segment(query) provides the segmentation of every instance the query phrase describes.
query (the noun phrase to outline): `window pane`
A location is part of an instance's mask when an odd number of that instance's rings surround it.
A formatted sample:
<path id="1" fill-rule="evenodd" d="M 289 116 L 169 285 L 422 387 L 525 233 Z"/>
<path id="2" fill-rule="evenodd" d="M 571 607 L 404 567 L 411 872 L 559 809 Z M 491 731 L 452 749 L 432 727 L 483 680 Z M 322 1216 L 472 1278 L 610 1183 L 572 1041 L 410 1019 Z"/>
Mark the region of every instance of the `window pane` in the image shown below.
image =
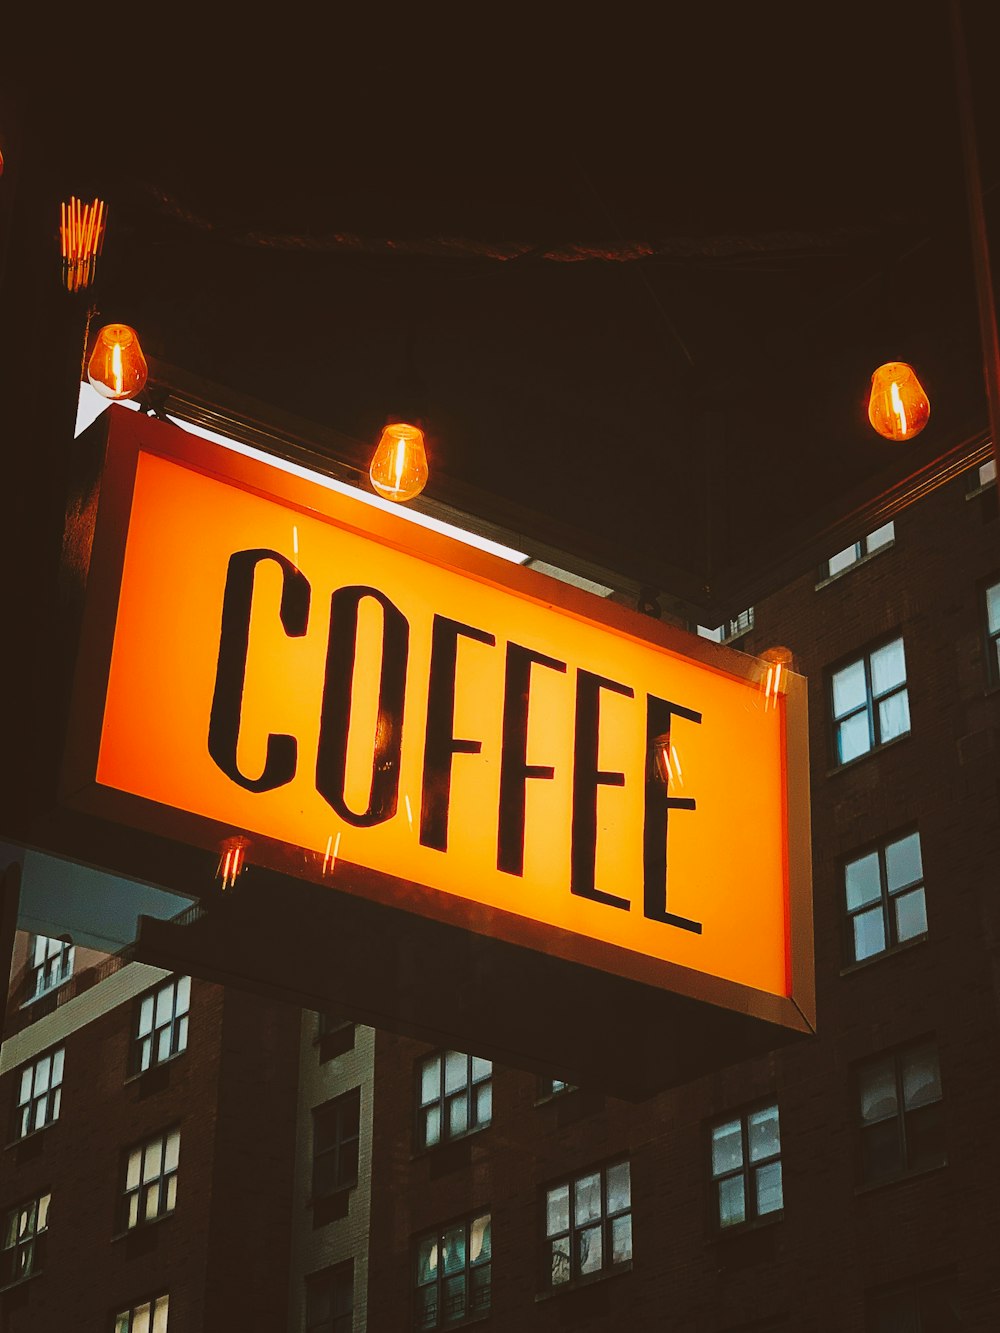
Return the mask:
<path id="1" fill-rule="evenodd" d="M 470 1306 L 473 1311 L 484 1311 L 489 1309 L 491 1293 L 491 1266 L 487 1264 L 480 1267 L 472 1269 L 470 1275 L 470 1283 L 471 1289 Z"/>
<path id="2" fill-rule="evenodd" d="M 417 1262 L 417 1277 L 418 1283 L 422 1284 L 433 1280 L 436 1274 L 438 1263 L 438 1245 L 436 1237 L 430 1237 L 421 1242 L 418 1249 Z"/>
<path id="3" fill-rule="evenodd" d="M 463 1273 L 457 1276 L 447 1279 L 443 1284 L 443 1314 L 446 1322 L 451 1322 L 460 1319 L 465 1313 L 465 1278 Z"/>
<path id="4" fill-rule="evenodd" d="M 859 559 L 859 549 L 857 544 L 853 544 L 830 558 L 828 565 L 829 576 L 833 576 L 854 564 Z"/>
<path id="5" fill-rule="evenodd" d="M 867 701 L 864 665 L 864 660 L 860 660 L 833 674 L 834 717 L 839 719 L 856 708 L 863 707 Z"/>
<path id="6" fill-rule="evenodd" d="M 146 1146 L 144 1150 L 144 1157 L 142 1179 L 144 1183 L 149 1181 L 160 1174 L 163 1142 L 159 1140 Z"/>
<path id="7" fill-rule="evenodd" d="M 53 1054 L 51 1080 L 53 1086 L 61 1084 L 63 1076 L 65 1055 L 65 1048 L 61 1048 Z"/>
<path id="8" fill-rule="evenodd" d="M 173 1015 L 173 986 L 167 986 L 159 991 L 155 998 L 155 1026 L 160 1027 L 168 1023 Z"/>
<path id="9" fill-rule="evenodd" d="M 741 1174 L 722 1181 L 718 1185 L 719 1225 L 723 1227 L 742 1223 L 745 1219 L 744 1182 Z"/>
<path id="10" fill-rule="evenodd" d="M 492 1084 L 488 1082 L 475 1088 L 475 1124 L 481 1126 L 487 1125 L 491 1122 L 492 1104 Z"/>
<path id="11" fill-rule="evenodd" d="M 571 1274 L 570 1269 L 569 1238 L 566 1236 L 552 1242 L 551 1263 L 551 1282 L 555 1285 L 569 1281 Z"/>
<path id="12" fill-rule="evenodd" d="M 461 1095 L 451 1098 L 448 1103 L 448 1132 L 451 1137 L 459 1136 L 467 1132 L 468 1126 L 468 1096 L 463 1092 Z"/>
<path id="13" fill-rule="evenodd" d="M 924 893 L 922 887 L 895 898 L 896 927 L 897 939 L 902 942 L 912 939 L 927 932 L 927 924 Z"/>
<path id="14" fill-rule="evenodd" d="M 914 833 L 904 838 L 888 844 L 885 849 L 887 881 L 888 889 L 892 892 L 920 881 L 923 876 L 919 835 Z"/>
<path id="15" fill-rule="evenodd" d="M 581 1274 L 589 1274 L 601 1270 L 603 1257 L 602 1230 L 600 1226 L 594 1226 L 577 1233 L 577 1249 L 579 1261 L 579 1270 Z"/>
<path id="16" fill-rule="evenodd" d="M 854 960 L 859 962 L 883 952 L 886 947 L 884 914 L 881 905 L 861 913 L 853 918 L 853 936 Z"/>
<path id="17" fill-rule="evenodd" d="M 176 983 L 176 997 L 175 1014 L 179 1016 L 188 1012 L 190 1004 L 190 998 L 191 980 L 190 976 L 181 976 Z"/>
<path id="18" fill-rule="evenodd" d="M 49 1089 L 52 1067 L 52 1056 L 44 1056 L 36 1063 L 35 1070 L 34 1095 L 37 1096 Z"/>
<path id="19" fill-rule="evenodd" d="M 840 763 L 845 763 L 871 750 L 871 742 L 867 712 L 861 712 L 839 725 L 837 731 L 838 757 Z"/>
<path id="20" fill-rule="evenodd" d="M 905 1052 L 903 1056 L 903 1073 L 904 1105 L 908 1111 L 940 1099 L 942 1094 L 937 1053 L 933 1046 L 925 1046 L 914 1050 Z"/>
<path id="21" fill-rule="evenodd" d="M 876 697 L 905 683 L 906 673 L 904 647 L 902 639 L 898 639 L 873 651 L 871 655 L 872 688 Z"/>
<path id="22" fill-rule="evenodd" d="M 23 1106 L 30 1098 L 32 1083 L 33 1069 L 30 1067 L 23 1070 L 21 1076 L 18 1104 Z"/>
<path id="23" fill-rule="evenodd" d="M 991 635 L 1000 632 L 1000 582 L 988 588 L 986 593 L 987 605 L 988 628 Z"/>
<path id="24" fill-rule="evenodd" d="M 472 1078 L 474 1082 L 490 1077 L 492 1072 L 492 1065 L 491 1061 L 472 1056 Z"/>
<path id="25" fill-rule="evenodd" d="M 714 1177 L 742 1167 L 743 1161 L 742 1138 L 740 1121 L 737 1120 L 714 1128 L 712 1132 L 712 1167 Z"/>
<path id="26" fill-rule="evenodd" d="M 866 1180 L 872 1181 L 886 1178 L 896 1174 L 902 1169 L 901 1144 L 899 1129 L 899 1122 L 895 1117 L 864 1129 L 862 1137 L 863 1173 Z"/>
<path id="27" fill-rule="evenodd" d="M 138 1029 L 138 1035 L 142 1037 L 147 1035 L 152 1031 L 153 1009 L 153 996 L 148 996 L 141 1002 Z"/>
<path id="28" fill-rule="evenodd" d="M 752 1113 L 748 1118 L 748 1140 L 750 1161 L 756 1161 L 778 1154 L 780 1150 L 779 1117 L 778 1109 L 776 1105 Z"/>
<path id="29" fill-rule="evenodd" d="M 164 1170 L 169 1171 L 176 1170 L 179 1160 L 180 1131 L 174 1131 L 167 1137 L 164 1159 Z"/>
<path id="30" fill-rule="evenodd" d="M 581 1178 L 574 1183 L 574 1222 L 577 1227 L 601 1216 L 601 1186 L 599 1172 Z"/>
<path id="31" fill-rule="evenodd" d="M 555 1189 L 548 1191 L 546 1202 L 546 1236 L 556 1235 L 569 1229 L 569 1185 L 563 1185 Z"/>
<path id="32" fill-rule="evenodd" d="M 632 1256 L 632 1236 L 631 1213 L 612 1219 L 611 1226 L 611 1242 L 612 1250 L 611 1261 L 613 1265 L 628 1261 Z"/>
<path id="33" fill-rule="evenodd" d="M 907 690 L 902 690 L 879 703 L 879 738 L 882 743 L 909 732 L 910 722 Z"/>
<path id="34" fill-rule="evenodd" d="M 177 1023 L 177 1032 L 176 1049 L 177 1053 L 183 1052 L 187 1048 L 188 1028 L 188 1018 L 186 1014 Z"/>
<path id="35" fill-rule="evenodd" d="M 620 1211 L 630 1206 L 630 1170 L 628 1162 L 622 1162 L 607 1169 L 607 1212 L 612 1213 Z"/>
<path id="36" fill-rule="evenodd" d="M 441 1062 L 440 1057 L 433 1057 L 422 1064 L 421 1071 L 421 1101 L 423 1105 L 435 1100 L 440 1096 L 441 1086 Z"/>
<path id="37" fill-rule="evenodd" d="M 894 541 L 894 523 L 891 521 L 869 534 L 866 540 L 867 551 L 871 553 Z"/>
<path id="38" fill-rule="evenodd" d="M 489 1213 L 473 1220 L 470 1227 L 469 1257 L 472 1264 L 488 1261 L 491 1257 L 491 1219 Z"/>
<path id="39" fill-rule="evenodd" d="M 163 1296 L 155 1302 L 154 1312 L 152 1324 L 152 1333 L 167 1333 L 168 1315 L 168 1296 Z"/>
<path id="40" fill-rule="evenodd" d="M 756 1197 L 756 1209 L 759 1217 L 780 1210 L 783 1206 L 782 1187 L 782 1170 L 780 1161 L 775 1161 L 757 1169 L 755 1173 Z"/>
<path id="41" fill-rule="evenodd" d="M 126 1188 L 130 1190 L 135 1188 L 139 1183 L 140 1176 L 141 1150 L 135 1150 L 130 1153 L 127 1167 Z"/>
<path id="42" fill-rule="evenodd" d="M 845 882 L 847 907 L 850 912 L 879 900 L 881 895 L 878 854 L 874 852 L 849 863 L 845 867 Z"/>
<path id="43" fill-rule="evenodd" d="M 423 1113 L 423 1143 L 427 1146 L 435 1146 L 440 1140 L 440 1108 L 436 1105 L 426 1109 Z"/>
<path id="44" fill-rule="evenodd" d="M 133 1314 L 132 1327 L 132 1333 L 150 1333 L 150 1320 L 151 1308 L 148 1302 L 136 1307 Z"/>
<path id="45" fill-rule="evenodd" d="M 458 1091 L 466 1086 L 468 1077 L 468 1058 L 465 1054 L 448 1051 L 445 1056 L 445 1092 L 450 1093 Z"/>
<path id="46" fill-rule="evenodd" d="M 156 1058 L 158 1063 L 162 1062 L 168 1059 L 171 1053 L 170 1047 L 171 1037 L 171 1028 L 168 1026 L 159 1031 L 157 1041 L 157 1054 Z"/>
<path id="47" fill-rule="evenodd" d="M 436 1328 L 437 1324 L 437 1290 L 435 1284 L 428 1287 L 417 1289 L 417 1309 L 416 1320 L 418 1329 L 424 1330 Z"/>
<path id="48" fill-rule="evenodd" d="M 466 1247 L 465 1240 L 465 1227 L 464 1225 L 449 1229 L 443 1236 L 441 1254 L 444 1274 L 450 1274 L 462 1269 L 465 1264 Z"/>
<path id="49" fill-rule="evenodd" d="M 38 1231 L 46 1230 L 48 1214 L 51 1198 L 50 1194 L 43 1195 L 38 1203 L 38 1214 L 36 1226 Z"/>
<path id="50" fill-rule="evenodd" d="M 864 1123 L 870 1124 L 896 1115 L 898 1107 L 894 1064 L 891 1057 L 875 1064 L 867 1066 L 860 1074 L 860 1090 L 862 1119 Z"/>

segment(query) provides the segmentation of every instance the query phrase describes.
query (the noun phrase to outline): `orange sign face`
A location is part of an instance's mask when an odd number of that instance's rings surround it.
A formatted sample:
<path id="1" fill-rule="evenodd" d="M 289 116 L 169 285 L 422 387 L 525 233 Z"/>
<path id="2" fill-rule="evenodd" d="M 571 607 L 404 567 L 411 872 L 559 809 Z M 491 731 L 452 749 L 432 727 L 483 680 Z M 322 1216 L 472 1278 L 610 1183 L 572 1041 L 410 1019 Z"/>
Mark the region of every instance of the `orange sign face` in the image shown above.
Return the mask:
<path id="1" fill-rule="evenodd" d="M 181 812 L 187 838 L 210 847 L 227 833 L 247 838 L 246 857 L 457 924 L 731 1005 L 748 1006 L 793 1027 L 811 1024 L 804 681 L 790 674 L 777 695 L 764 690 L 766 668 L 757 662 L 423 529 L 308 481 L 155 423 L 130 418 L 112 428 L 91 578 L 85 652 L 92 781 L 72 797 L 81 806 L 119 806 L 127 818 L 154 828 L 163 812 Z"/>

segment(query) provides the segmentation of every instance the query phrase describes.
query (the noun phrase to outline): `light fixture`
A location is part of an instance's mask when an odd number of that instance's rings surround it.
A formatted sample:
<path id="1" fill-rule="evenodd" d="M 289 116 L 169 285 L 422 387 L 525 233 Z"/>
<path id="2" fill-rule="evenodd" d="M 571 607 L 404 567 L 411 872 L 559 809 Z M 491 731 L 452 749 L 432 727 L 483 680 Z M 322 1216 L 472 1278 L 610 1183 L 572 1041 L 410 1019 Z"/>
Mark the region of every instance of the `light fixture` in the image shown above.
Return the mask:
<path id="1" fill-rule="evenodd" d="M 910 439 L 917 435 L 927 423 L 930 413 L 929 400 L 912 367 L 904 362 L 890 362 L 882 365 L 873 374 L 868 410 L 869 421 L 874 429 L 885 438 L 896 442 Z"/>
<path id="2" fill-rule="evenodd" d="M 103 327 L 98 333 L 95 346 L 88 367 L 88 379 L 93 388 L 104 397 L 117 401 L 132 398 L 142 391 L 147 379 L 148 369 L 135 329 L 123 324 L 112 324 Z"/>
<path id="3" fill-rule="evenodd" d="M 787 673 L 794 668 L 794 658 L 791 650 L 783 646 L 775 646 L 762 653 L 760 659 L 767 667 L 760 681 L 760 689 L 764 696 L 764 711 L 777 704 L 778 699 L 784 696 L 787 690 Z"/>
<path id="4" fill-rule="evenodd" d="M 249 839 L 241 835 L 228 838 L 221 844 L 219 860 L 215 877 L 220 881 L 223 891 L 234 887 L 240 875 L 246 868 L 246 854 L 251 844 Z"/>
<path id="5" fill-rule="evenodd" d="M 395 420 L 384 427 L 370 464 L 370 478 L 374 489 L 383 498 L 398 502 L 410 501 L 423 490 L 428 479 L 428 468 L 423 431 L 420 426 Z"/>
<path id="6" fill-rule="evenodd" d="M 96 275 L 97 261 L 102 251 L 107 219 L 107 209 L 105 203 L 95 197 L 91 205 L 85 205 L 74 196 L 69 202 L 61 203 L 60 236 L 62 263 L 62 281 L 68 291 L 77 291 L 90 287 Z"/>

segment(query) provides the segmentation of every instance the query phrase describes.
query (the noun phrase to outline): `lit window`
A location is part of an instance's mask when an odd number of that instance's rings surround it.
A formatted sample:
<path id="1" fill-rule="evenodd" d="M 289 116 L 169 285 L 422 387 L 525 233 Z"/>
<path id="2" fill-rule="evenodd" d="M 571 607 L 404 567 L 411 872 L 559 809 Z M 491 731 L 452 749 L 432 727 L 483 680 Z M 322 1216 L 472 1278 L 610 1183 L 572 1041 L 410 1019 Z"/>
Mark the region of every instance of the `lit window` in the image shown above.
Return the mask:
<path id="1" fill-rule="evenodd" d="M 70 940 L 37 935 L 33 937 L 31 974 L 28 992 L 28 1000 L 35 999 L 58 988 L 71 977 L 74 965 L 75 949 Z"/>
<path id="2" fill-rule="evenodd" d="M 622 1161 L 582 1174 L 548 1189 L 545 1198 L 545 1244 L 544 1267 L 549 1285 L 553 1287 L 596 1277 L 629 1262 L 632 1257 L 632 1229 L 629 1161 Z"/>
<path id="3" fill-rule="evenodd" d="M 903 639 L 897 638 L 876 648 L 832 674 L 832 702 L 837 762 L 844 764 L 910 731 L 910 720 Z"/>
<path id="4" fill-rule="evenodd" d="M 547 1098 L 561 1093 L 575 1090 L 576 1086 L 566 1081 L 552 1077 L 542 1077 L 539 1081 L 539 1098 Z"/>
<path id="5" fill-rule="evenodd" d="M 123 1227 L 129 1230 L 141 1224 L 153 1221 L 175 1211 L 180 1141 L 180 1131 L 175 1129 L 137 1146 L 130 1151 L 127 1160 L 123 1207 Z"/>
<path id="6" fill-rule="evenodd" d="M 489 1313 L 491 1300 L 491 1217 L 486 1213 L 436 1231 L 422 1238 L 417 1244 L 416 1273 L 415 1326 L 419 1331 L 445 1328 Z"/>
<path id="7" fill-rule="evenodd" d="M 754 608 L 750 607 L 738 614 L 736 618 L 725 621 L 715 629 L 699 625 L 695 626 L 696 632 L 701 636 L 718 643 L 726 643 L 749 632 L 754 627 Z"/>
<path id="8" fill-rule="evenodd" d="M 419 1120 L 418 1131 L 420 1146 L 429 1147 L 464 1135 L 489 1125 L 492 1113 L 492 1061 L 454 1051 L 446 1051 L 422 1060 L 419 1067 Z"/>
<path id="9" fill-rule="evenodd" d="M 351 1333 L 353 1318 L 353 1262 L 348 1262 L 310 1276 L 306 1280 L 306 1312 L 305 1333 Z"/>
<path id="10" fill-rule="evenodd" d="M 168 1323 L 168 1295 L 164 1294 L 118 1313 L 115 1318 L 114 1333 L 167 1333 Z"/>
<path id="11" fill-rule="evenodd" d="M 47 1228 L 51 1194 L 46 1193 L 8 1211 L 5 1218 L 0 1285 L 5 1286 L 29 1277 L 43 1267 L 45 1233 Z"/>
<path id="12" fill-rule="evenodd" d="M 141 997 L 138 1004 L 133 1052 L 133 1072 L 142 1072 L 169 1059 L 185 1050 L 187 1045 L 191 979 L 187 976 L 173 978 L 165 984 Z"/>
<path id="13" fill-rule="evenodd" d="M 40 1057 L 32 1064 L 23 1068 L 20 1076 L 15 1137 L 21 1138 L 54 1122 L 60 1114 L 65 1050 L 60 1048 Z"/>
<path id="14" fill-rule="evenodd" d="M 866 536 L 859 541 L 830 557 L 823 570 L 823 577 L 830 578 L 850 568 L 867 557 L 893 544 L 894 540 L 894 525 L 891 521 Z"/>
<path id="15" fill-rule="evenodd" d="M 952 1333 L 968 1326 L 962 1322 L 956 1288 L 953 1280 L 938 1277 L 918 1281 L 886 1291 L 869 1294 L 866 1301 L 866 1333 Z"/>
<path id="16" fill-rule="evenodd" d="M 991 684 L 1000 684 L 1000 580 L 987 587 L 985 592 L 986 610 L 987 647 L 988 675 Z"/>
<path id="17" fill-rule="evenodd" d="M 849 938 L 848 953 L 850 962 L 859 962 L 874 957 L 899 944 L 918 938 L 927 932 L 927 923 L 919 833 L 914 832 L 846 862 L 844 869 L 844 886 Z"/>
<path id="18" fill-rule="evenodd" d="M 713 1126 L 711 1132 L 711 1162 L 714 1198 L 714 1219 L 716 1227 L 723 1229 L 782 1213 L 783 1199 L 779 1114 L 777 1105 L 768 1105 L 731 1118 Z"/>
<path id="19" fill-rule="evenodd" d="M 975 493 L 995 483 L 996 479 L 996 464 L 995 459 L 991 458 L 968 473 L 970 493 Z"/>
<path id="20" fill-rule="evenodd" d="M 313 1198 L 322 1198 L 357 1184 L 360 1123 L 360 1087 L 313 1111 Z"/>
<path id="21" fill-rule="evenodd" d="M 857 1082 L 861 1128 L 861 1174 L 864 1181 L 874 1183 L 945 1163 L 942 1091 L 937 1050 L 933 1043 L 926 1042 L 870 1060 L 857 1069 Z"/>

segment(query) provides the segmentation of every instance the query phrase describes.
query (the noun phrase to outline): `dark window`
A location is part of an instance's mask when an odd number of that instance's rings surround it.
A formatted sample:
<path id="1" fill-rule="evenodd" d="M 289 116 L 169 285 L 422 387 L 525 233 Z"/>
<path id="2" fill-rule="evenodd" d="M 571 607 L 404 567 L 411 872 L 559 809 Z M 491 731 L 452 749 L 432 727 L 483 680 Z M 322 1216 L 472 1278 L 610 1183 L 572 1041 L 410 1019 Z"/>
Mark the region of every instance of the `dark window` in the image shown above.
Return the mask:
<path id="1" fill-rule="evenodd" d="M 485 1213 L 433 1232 L 419 1240 L 416 1255 L 415 1326 L 419 1331 L 445 1328 L 489 1313 L 491 1300 L 491 1217 Z"/>
<path id="2" fill-rule="evenodd" d="M 348 1262 L 310 1276 L 306 1280 L 306 1333 L 351 1333 L 353 1310 L 353 1262 Z"/>
<path id="3" fill-rule="evenodd" d="M 76 949 L 69 940 L 39 935 L 35 935 L 32 944 L 32 957 L 27 998 L 29 1002 L 59 987 L 72 976 Z"/>
<path id="4" fill-rule="evenodd" d="M 115 1316 L 114 1333 L 167 1333 L 168 1323 L 168 1310 L 169 1298 L 167 1294 L 161 1294 L 149 1300 L 141 1302 L 130 1308 L 121 1311 Z"/>
<path id="5" fill-rule="evenodd" d="M 64 1066 L 64 1047 L 43 1055 L 21 1070 L 15 1120 L 15 1138 L 22 1138 L 58 1119 L 61 1107 L 61 1097 Z"/>
<path id="6" fill-rule="evenodd" d="M 866 1301 L 866 1333 L 953 1333 L 963 1327 L 955 1284 L 952 1280 L 931 1279 L 868 1295 Z"/>
<path id="7" fill-rule="evenodd" d="M 360 1123 L 360 1087 L 313 1111 L 313 1198 L 321 1198 L 357 1184 Z"/>
<path id="8" fill-rule="evenodd" d="M 884 1054 L 857 1067 L 857 1084 L 861 1130 L 861 1176 L 866 1183 L 877 1183 L 913 1171 L 943 1164 L 945 1159 L 943 1103 L 938 1054 L 934 1042 L 924 1042 L 898 1051 Z"/>
<path id="9" fill-rule="evenodd" d="M 137 1006 L 132 1065 L 134 1072 L 142 1072 L 169 1059 L 185 1050 L 187 1045 L 191 979 L 187 976 L 175 977 L 141 997 Z"/>
<path id="10" fill-rule="evenodd" d="M 547 1282 L 552 1287 L 596 1277 L 629 1262 L 632 1257 L 632 1229 L 629 1161 L 619 1162 L 591 1170 L 548 1188 L 545 1195 L 545 1237 L 544 1266 Z"/>
<path id="11" fill-rule="evenodd" d="M 47 1230 L 49 1208 L 51 1195 L 47 1193 L 13 1208 L 7 1213 L 5 1218 L 0 1285 L 7 1285 L 29 1277 L 43 1267 L 44 1243 L 44 1234 Z"/>
<path id="12" fill-rule="evenodd" d="M 123 1204 L 123 1229 L 130 1229 L 173 1212 L 176 1202 L 180 1141 L 180 1129 L 173 1129 L 165 1134 L 159 1135 L 133 1148 L 126 1158 Z"/>
<path id="13" fill-rule="evenodd" d="M 988 586 L 985 591 L 988 678 L 992 685 L 1000 684 L 1000 580 Z"/>
<path id="14" fill-rule="evenodd" d="M 897 737 L 910 732 L 910 722 L 903 638 L 896 638 L 875 648 L 833 672 L 831 678 L 836 763 L 844 764 Z"/>
<path id="15" fill-rule="evenodd" d="M 463 1136 L 490 1124 L 492 1112 L 492 1062 L 460 1052 L 448 1051 L 438 1053 L 421 1061 L 419 1067 L 418 1137 L 420 1146 L 428 1147 Z"/>
<path id="16" fill-rule="evenodd" d="M 721 1230 L 782 1213 L 783 1197 L 779 1113 L 776 1103 L 727 1118 L 711 1127 L 711 1165 L 713 1188 L 714 1223 Z"/>
<path id="17" fill-rule="evenodd" d="M 920 937 L 927 932 L 927 923 L 919 833 L 912 832 L 847 861 L 844 866 L 844 888 L 847 919 L 849 961 L 858 962 L 878 956 L 894 946 Z"/>
<path id="18" fill-rule="evenodd" d="M 894 525 L 891 521 L 829 558 L 821 571 L 821 577 L 830 578 L 845 571 L 869 556 L 893 544 L 894 540 Z"/>

